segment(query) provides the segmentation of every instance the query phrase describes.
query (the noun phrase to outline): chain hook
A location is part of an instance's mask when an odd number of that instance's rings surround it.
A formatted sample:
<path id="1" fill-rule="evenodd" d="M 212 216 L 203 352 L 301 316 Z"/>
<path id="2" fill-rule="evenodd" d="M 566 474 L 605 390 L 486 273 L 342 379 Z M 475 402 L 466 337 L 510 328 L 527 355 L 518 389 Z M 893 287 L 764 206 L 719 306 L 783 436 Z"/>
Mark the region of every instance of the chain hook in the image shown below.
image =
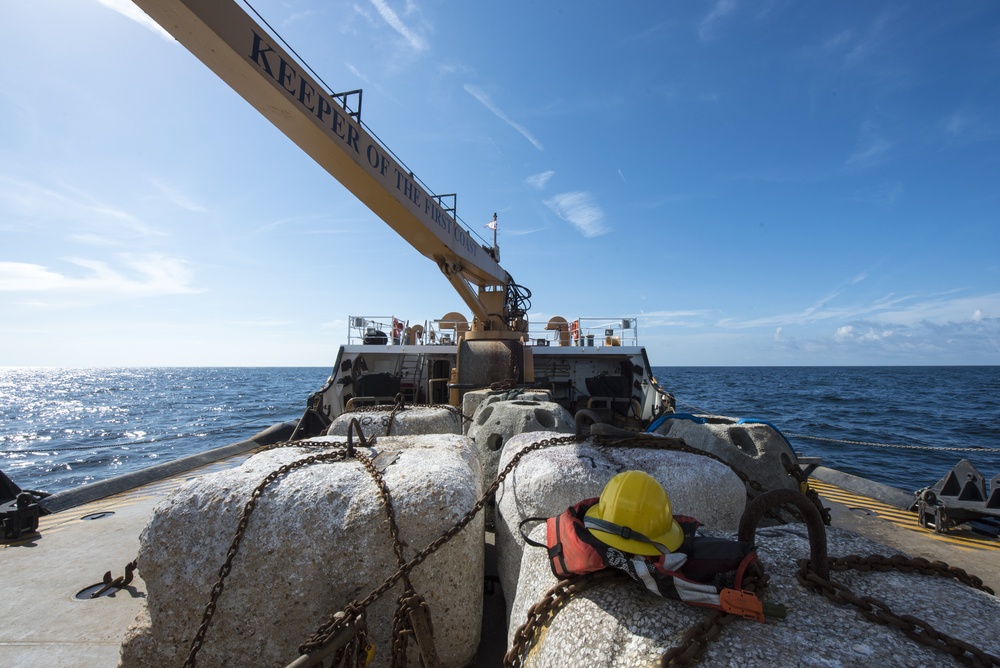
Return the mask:
<path id="1" fill-rule="evenodd" d="M 575 425 L 575 433 L 577 440 L 584 440 L 586 437 L 583 432 L 585 426 L 589 426 L 603 422 L 600 417 L 595 411 L 588 409 L 582 409 L 576 413 L 574 417 Z M 590 420 L 585 424 L 585 420 Z"/>
<path id="2" fill-rule="evenodd" d="M 357 432 L 361 447 L 368 447 L 368 443 L 360 424 L 357 418 L 352 418 L 349 424 L 347 435 L 347 443 L 346 447 L 347 451 L 347 456 L 351 458 L 355 458 L 355 451 L 353 441 L 353 432 Z"/>
<path id="3" fill-rule="evenodd" d="M 799 491 L 787 489 L 775 489 L 760 494 L 748 504 L 741 518 L 738 533 L 738 540 L 753 543 L 758 523 L 767 512 L 782 505 L 790 504 L 796 507 L 804 516 L 808 532 L 810 548 L 810 565 L 817 575 L 825 579 L 829 578 L 829 567 L 825 526 L 821 515 L 815 504 Z"/>

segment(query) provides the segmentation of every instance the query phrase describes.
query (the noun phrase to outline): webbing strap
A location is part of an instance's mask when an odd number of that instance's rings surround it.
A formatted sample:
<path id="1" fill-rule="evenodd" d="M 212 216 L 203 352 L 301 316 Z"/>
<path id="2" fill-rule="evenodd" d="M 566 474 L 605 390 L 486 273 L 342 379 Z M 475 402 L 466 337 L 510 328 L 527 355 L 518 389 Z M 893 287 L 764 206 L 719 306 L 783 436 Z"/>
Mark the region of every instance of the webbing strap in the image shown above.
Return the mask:
<path id="1" fill-rule="evenodd" d="M 622 526 L 594 517 L 585 517 L 584 522 L 584 526 L 588 529 L 594 529 L 615 535 L 627 540 L 634 540 L 652 545 L 662 554 L 670 554 L 673 552 L 665 546 L 628 527 Z"/>

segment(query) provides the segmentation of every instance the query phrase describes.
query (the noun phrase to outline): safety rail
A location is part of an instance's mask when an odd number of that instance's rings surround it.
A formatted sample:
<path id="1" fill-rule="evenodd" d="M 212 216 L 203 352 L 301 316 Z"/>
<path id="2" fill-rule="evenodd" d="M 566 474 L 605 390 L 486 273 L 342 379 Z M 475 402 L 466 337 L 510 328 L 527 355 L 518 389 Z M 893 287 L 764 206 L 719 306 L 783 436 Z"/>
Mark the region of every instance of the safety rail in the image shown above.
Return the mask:
<path id="1" fill-rule="evenodd" d="M 557 316 L 550 319 L 543 328 L 531 327 L 528 333 L 528 345 L 535 346 L 606 347 L 621 346 L 638 346 L 637 318 L 631 317 L 581 317 L 571 321 Z"/>
<path id="2" fill-rule="evenodd" d="M 450 313 L 441 319 L 412 322 L 392 315 L 374 316 L 348 316 L 348 345 L 455 345 L 462 334 L 471 329 L 471 323 L 458 313 Z M 526 345 L 539 347 L 552 346 L 599 347 L 638 346 L 637 321 L 636 317 L 581 317 L 569 322 L 561 317 L 554 317 L 544 326 L 530 326 L 526 335 Z"/>
<path id="3" fill-rule="evenodd" d="M 348 345 L 378 345 L 387 346 L 410 345 L 456 345 L 459 334 L 469 331 L 470 324 L 462 317 L 413 322 L 390 315 L 381 316 L 348 316 Z"/>

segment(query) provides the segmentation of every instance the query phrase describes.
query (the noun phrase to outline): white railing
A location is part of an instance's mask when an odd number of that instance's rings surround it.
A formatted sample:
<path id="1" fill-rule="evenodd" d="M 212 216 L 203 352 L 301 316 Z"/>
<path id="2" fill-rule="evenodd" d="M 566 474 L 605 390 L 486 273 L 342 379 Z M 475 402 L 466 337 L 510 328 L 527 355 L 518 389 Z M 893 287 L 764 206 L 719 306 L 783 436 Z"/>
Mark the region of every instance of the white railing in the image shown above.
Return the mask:
<path id="1" fill-rule="evenodd" d="M 349 316 L 348 321 L 348 344 L 387 345 L 454 345 L 461 334 L 470 330 L 470 323 L 464 319 L 448 320 L 427 320 L 417 323 L 391 316 Z M 633 317 L 610 318 L 606 317 L 581 317 L 568 322 L 563 318 L 554 318 L 544 325 L 533 323 L 526 334 L 526 344 L 530 346 L 572 346 L 579 347 L 638 346 L 637 319 Z"/>
<path id="2" fill-rule="evenodd" d="M 391 316 L 348 316 L 348 345 L 355 345 L 454 345 L 460 333 L 468 331 L 469 325 L 466 320 L 436 320 L 413 322 Z"/>
<path id="3" fill-rule="evenodd" d="M 588 347 L 621 346 L 638 346 L 637 320 L 633 317 L 610 318 L 604 317 L 581 317 L 564 323 L 562 318 L 553 318 L 543 326 L 532 325 L 529 329 L 528 345 L 539 346 L 565 346 Z"/>

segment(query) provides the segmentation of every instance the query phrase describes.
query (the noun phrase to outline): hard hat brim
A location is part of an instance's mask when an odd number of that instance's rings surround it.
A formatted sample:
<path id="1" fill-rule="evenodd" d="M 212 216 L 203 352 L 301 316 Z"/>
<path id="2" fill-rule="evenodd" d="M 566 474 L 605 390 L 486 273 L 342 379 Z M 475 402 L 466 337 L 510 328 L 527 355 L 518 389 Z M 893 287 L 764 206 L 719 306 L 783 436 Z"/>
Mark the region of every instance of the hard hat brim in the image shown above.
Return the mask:
<path id="1" fill-rule="evenodd" d="M 613 533 L 590 527 L 586 529 L 596 538 L 602 542 L 621 551 L 644 556 L 656 556 L 664 553 L 656 545 L 661 545 L 671 552 L 675 552 L 684 542 L 684 533 L 678 522 L 674 521 L 666 532 L 659 536 L 649 536 L 650 542 L 633 539 L 627 539 Z M 601 519 L 598 510 L 598 503 L 586 510 L 585 517 Z"/>

